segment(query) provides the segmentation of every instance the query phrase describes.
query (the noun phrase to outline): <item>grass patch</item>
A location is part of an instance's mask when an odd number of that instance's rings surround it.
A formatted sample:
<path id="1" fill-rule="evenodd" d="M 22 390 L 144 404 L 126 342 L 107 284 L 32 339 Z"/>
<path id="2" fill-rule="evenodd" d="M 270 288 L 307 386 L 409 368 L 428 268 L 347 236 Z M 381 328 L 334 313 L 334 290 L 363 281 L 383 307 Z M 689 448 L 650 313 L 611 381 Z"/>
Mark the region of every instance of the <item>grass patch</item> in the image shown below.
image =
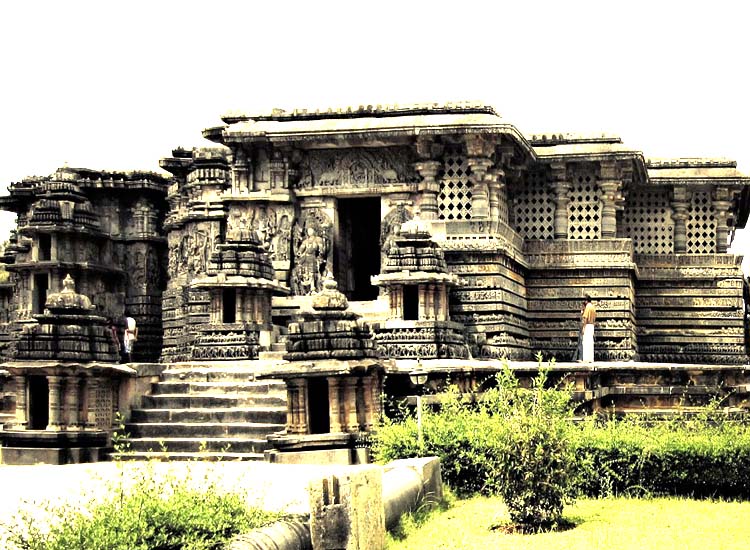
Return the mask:
<path id="1" fill-rule="evenodd" d="M 565 518 L 574 528 L 561 531 L 535 534 L 508 534 L 497 528 L 509 522 L 507 510 L 499 498 L 478 496 L 468 499 L 455 501 L 449 509 L 434 512 L 417 520 L 406 520 L 402 523 L 398 538 L 389 535 L 387 546 L 388 550 L 405 550 L 474 549 L 478 548 L 552 550 L 586 549 L 629 550 L 636 548 L 643 550 L 673 548 L 706 550 L 745 548 L 748 540 L 747 519 L 750 515 L 750 502 L 733 502 L 669 498 L 635 499 L 622 498 L 582 499 L 566 508 Z"/>

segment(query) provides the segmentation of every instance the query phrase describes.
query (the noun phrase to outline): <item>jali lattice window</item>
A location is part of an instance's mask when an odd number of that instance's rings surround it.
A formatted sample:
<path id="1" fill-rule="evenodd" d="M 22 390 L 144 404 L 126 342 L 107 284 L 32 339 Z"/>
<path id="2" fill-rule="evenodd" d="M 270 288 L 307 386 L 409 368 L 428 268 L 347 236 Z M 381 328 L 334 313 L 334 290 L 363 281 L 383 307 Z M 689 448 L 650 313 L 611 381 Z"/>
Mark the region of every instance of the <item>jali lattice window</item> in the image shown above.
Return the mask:
<path id="1" fill-rule="evenodd" d="M 692 196 L 690 214 L 687 223 L 687 244 L 686 248 L 688 253 L 701 254 L 715 253 L 716 249 L 716 232 L 717 224 L 714 213 L 710 192 L 704 191 L 695 191 Z"/>
<path id="2" fill-rule="evenodd" d="M 554 239 L 554 224 L 555 198 L 552 192 L 548 187 L 544 171 L 534 171 L 529 174 L 525 186 L 516 193 L 513 202 L 514 223 L 516 231 L 523 237 L 527 239 Z"/>
<path id="3" fill-rule="evenodd" d="M 673 252 L 673 225 L 668 190 L 664 189 L 648 190 L 640 188 L 631 191 L 623 213 L 624 237 L 632 239 L 635 253 L 644 254 L 669 254 Z"/>
<path id="4" fill-rule="evenodd" d="M 568 239 L 600 239 L 601 227 L 601 191 L 597 183 L 593 169 L 589 168 L 576 170 L 569 193 L 568 214 Z"/>
<path id="5" fill-rule="evenodd" d="M 458 220 L 471 219 L 472 184 L 469 180 L 468 172 L 469 168 L 466 157 L 459 146 L 446 148 L 444 159 L 444 166 L 438 175 L 440 183 L 440 192 L 438 196 L 438 211 L 440 219 L 451 220 Z"/>

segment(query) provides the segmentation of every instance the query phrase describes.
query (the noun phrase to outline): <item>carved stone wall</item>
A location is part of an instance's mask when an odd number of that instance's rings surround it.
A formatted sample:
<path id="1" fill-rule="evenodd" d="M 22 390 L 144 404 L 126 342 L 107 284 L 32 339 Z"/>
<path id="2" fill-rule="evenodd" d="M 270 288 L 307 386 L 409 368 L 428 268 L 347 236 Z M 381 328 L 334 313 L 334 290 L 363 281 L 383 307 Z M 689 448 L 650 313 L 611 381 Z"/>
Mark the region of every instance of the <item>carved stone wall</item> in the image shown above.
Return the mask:
<path id="1" fill-rule="evenodd" d="M 524 239 L 554 239 L 555 196 L 554 191 L 548 186 L 546 174 L 543 170 L 535 170 L 528 174 L 525 184 L 516 188 L 513 198 L 514 228 Z"/>
<path id="2" fill-rule="evenodd" d="M 720 364 L 742 364 L 748 361 L 745 345 L 745 329 L 743 293 L 743 276 L 736 256 L 712 255 L 644 255 L 636 257 L 641 268 L 636 298 L 639 348 L 645 361 Z"/>
<path id="3" fill-rule="evenodd" d="M 631 191 L 624 209 L 622 236 L 632 238 L 635 254 L 671 254 L 674 250 L 673 239 L 674 229 L 668 189 L 664 188 L 649 189 L 637 188 Z"/>
<path id="4" fill-rule="evenodd" d="M 632 242 L 628 239 L 608 239 L 604 240 L 584 240 L 526 241 L 524 250 L 530 269 L 526 277 L 529 317 L 529 328 L 534 352 L 541 351 L 560 360 L 570 360 L 576 348 L 583 299 L 586 294 L 590 295 L 597 311 L 594 351 L 595 359 L 608 361 L 637 359 L 638 345 L 635 332 L 636 266 L 633 260 Z"/>
<path id="5" fill-rule="evenodd" d="M 448 145 L 445 150 L 443 158 L 443 166 L 438 175 L 440 190 L 438 197 L 438 209 L 439 219 L 448 220 L 466 220 L 471 219 L 471 214 L 473 190 L 473 184 L 470 180 L 468 159 L 461 145 Z"/>
<path id="6" fill-rule="evenodd" d="M 687 222 L 687 252 L 693 254 L 710 254 L 716 252 L 716 236 L 717 222 L 713 205 L 710 191 L 694 191 L 692 194 L 689 216 Z"/>
<path id="7" fill-rule="evenodd" d="M 522 268 L 514 261 L 503 254 L 491 251 L 453 252 L 446 251 L 445 255 L 449 271 L 458 275 L 461 283 L 450 292 L 450 319 L 466 326 L 467 340 L 473 358 L 489 358 L 530 359 L 529 336 L 526 319 L 527 305 L 524 274 Z"/>
<path id="8" fill-rule="evenodd" d="M 601 192 L 593 166 L 588 164 L 577 167 L 574 172 L 569 193 L 568 212 L 569 221 L 568 226 L 568 239 L 599 239 L 601 235 Z"/>

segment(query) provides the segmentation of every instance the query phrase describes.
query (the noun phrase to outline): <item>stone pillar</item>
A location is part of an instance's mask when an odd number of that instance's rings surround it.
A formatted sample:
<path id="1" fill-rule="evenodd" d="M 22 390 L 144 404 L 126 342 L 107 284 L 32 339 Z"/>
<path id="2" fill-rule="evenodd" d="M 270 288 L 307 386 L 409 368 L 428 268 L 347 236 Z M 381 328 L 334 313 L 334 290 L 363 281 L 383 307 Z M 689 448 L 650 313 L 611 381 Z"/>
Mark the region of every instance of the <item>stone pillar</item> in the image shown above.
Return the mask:
<path id="1" fill-rule="evenodd" d="M 487 141 L 479 134 L 470 134 L 466 136 L 467 162 L 471 171 L 470 180 L 473 184 L 471 218 L 474 219 L 490 219 L 490 212 L 488 178 L 488 170 L 493 166 L 493 162 L 490 157 L 493 151 L 493 145 Z"/>
<path id="2" fill-rule="evenodd" d="M 492 166 L 492 162 L 489 158 L 475 157 L 469 157 L 467 160 L 468 164 L 471 169 L 471 174 L 470 178 L 473 184 L 471 218 L 474 219 L 490 219 L 489 191 L 487 176 L 487 171 Z"/>
<path id="3" fill-rule="evenodd" d="M 687 230 L 688 208 L 688 195 L 687 190 L 683 187 L 675 187 L 673 191 L 673 195 L 671 204 L 672 208 L 672 218 L 674 222 L 674 233 L 673 237 L 674 249 L 674 253 L 678 254 L 682 254 L 686 253 L 687 243 Z"/>
<path id="4" fill-rule="evenodd" d="M 622 182 L 618 177 L 616 162 L 601 162 L 600 169 L 600 177 L 599 186 L 602 192 L 601 199 L 602 203 L 601 218 L 601 238 L 608 239 L 615 238 L 617 234 L 616 213 L 616 205 L 619 194 L 622 187 Z"/>
<path id="5" fill-rule="evenodd" d="M 307 380 L 302 378 L 288 380 L 288 391 L 290 395 L 291 406 L 289 408 L 288 412 L 287 429 L 289 433 L 308 434 L 308 415 L 309 413 L 307 403 Z"/>
<path id="6" fill-rule="evenodd" d="M 569 221 L 568 206 L 570 200 L 569 196 L 571 185 L 567 177 L 567 165 L 564 163 L 555 163 L 551 165 L 554 185 L 555 199 L 554 230 L 554 239 L 568 239 L 568 225 Z"/>
<path id="7" fill-rule="evenodd" d="M 395 310 L 397 319 L 403 319 L 404 314 L 403 311 L 403 295 L 404 289 L 403 285 L 396 285 L 395 288 L 396 308 Z"/>
<path id="8" fill-rule="evenodd" d="M 222 320 L 222 293 L 221 289 L 214 288 L 211 292 L 210 319 L 211 324 L 220 324 Z"/>
<path id="9" fill-rule="evenodd" d="M 69 376 L 65 378 L 65 385 L 64 394 L 66 414 L 66 425 L 68 430 L 81 430 L 80 416 L 79 389 L 80 382 L 78 376 Z"/>
<path id="10" fill-rule="evenodd" d="M 28 425 L 27 404 L 27 381 L 25 376 L 13 376 L 15 387 L 16 406 L 15 415 L 15 419 L 13 425 L 13 429 L 26 429 Z"/>
<path id="11" fill-rule="evenodd" d="M 359 424 L 357 410 L 357 378 L 352 376 L 348 376 L 342 379 L 344 394 L 344 426 L 346 431 L 350 433 L 355 433 L 359 431 Z"/>
<path id="12" fill-rule="evenodd" d="M 438 202 L 439 184 L 435 179 L 442 163 L 432 160 L 417 162 L 414 166 L 416 171 L 421 175 L 422 181 L 418 188 L 422 195 L 420 210 L 420 218 L 427 220 L 434 220 L 438 219 Z"/>
<path id="13" fill-rule="evenodd" d="M 425 306 L 426 318 L 428 320 L 435 320 L 435 284 L 426 284 L 426 308 Z"/>
<path id="14" fill-rule="evenodd" d="M 449 306 L 448 297 L 448 289 L 446 284 L 441 284 L 439 288 L 440 302 L 440 311 L 439 320 L 444 321 L 450 320 Z"/>
<path id="15" fill-rule="evenodd" d="M 84 421 L 84 426 L 88 429 L 96 429 L 96 419 L 97 399 L 97 395 L 100 383 L 98 379 L 94 378 L 86 378 L 86 390 L 87 398 L 86 417 Z"/>
<path id="16" fill-rule="evenodd" d="M 426 320 L 426 284 L 418 284 L 418 320 Z"/>
<path id="17" fill-rule="evenodd" d="M 328 390 L 330 433 L 339 433 L 344 432 L 342 424 L 340 401 L 340 378 L 332 376 L 327 378 Z"/>
<path id="18" fill-rule="evenodd" d="M 497 222 L 509 223 L 502 214 L 503 210 L 502 206 L 505 206 L 507 212 L 507 205 L 501 205 L 504 197 L 503 190 L 505 186 L 505 172 L 499 167 L 489 171 L 488 175 L 489 197 L 490 219 L 497 227 Z"/>
<path id="19" fill-rule="evenodd" d="M 246 311 L 246 297 L 251 291 L 240 288 L 234 288 L 235 296 L 235 320 L 237 323 L 244 322 L 247 314 Z"/>
<path id="20" fill-rule="evenodd" d="M 58 376 L 47 376 L 48 387 L 49 391 L 49 422 L 46 429 L 49 431 L 59 431 L 63 428 L 61 394 L 61 387 L 62 377 Z"/>
<path id="21" fill-rule="evenodd" d="M 382 396 L 381 379 L 378 374 L 374 373 L 368 377 L 370 382 L 369 386 L 370 394 L 369 398 L 372 406 L 372 413 L 373 417 L 372 419 L 373 425 L 377 425 L 380 419 L 382 412 L 382 401 L 381 403 Z"/>

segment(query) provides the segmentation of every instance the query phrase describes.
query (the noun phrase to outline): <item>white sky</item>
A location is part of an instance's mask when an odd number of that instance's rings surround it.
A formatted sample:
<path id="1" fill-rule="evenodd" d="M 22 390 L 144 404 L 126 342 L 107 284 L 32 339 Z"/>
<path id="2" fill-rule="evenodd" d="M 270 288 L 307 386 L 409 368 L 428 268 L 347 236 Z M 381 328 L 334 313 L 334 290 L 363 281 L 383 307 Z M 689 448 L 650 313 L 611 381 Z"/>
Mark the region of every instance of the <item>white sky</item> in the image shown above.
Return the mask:
<path id="1" fill-rule="evenodd" d="M 73 167 L 158 170 L 158 160 L 177 146 L 201 145 L 201 129 L 220 123 L 219 116 L 231 109 L 261 110 L 273 107 L 316 107 L 437 101 L 480 100 L 494 105 L 500 114 L 523 132 L 610 132 L 649 156 L 722 156 L 737 159 L 740 169 L 750 174 L 750 4 L 732 1 L 529 2 L 407 2 L 320 2 L 136 1 L 121 2 L 0 2 L 0 190 L 28 175 L 47 175 L 66 162 Z M 0 242 L 12 227 L 12 215 L 0 217 Z M 735 244 L 736 252 L 750 251 L 750 239 L 740 235 Z"/>

